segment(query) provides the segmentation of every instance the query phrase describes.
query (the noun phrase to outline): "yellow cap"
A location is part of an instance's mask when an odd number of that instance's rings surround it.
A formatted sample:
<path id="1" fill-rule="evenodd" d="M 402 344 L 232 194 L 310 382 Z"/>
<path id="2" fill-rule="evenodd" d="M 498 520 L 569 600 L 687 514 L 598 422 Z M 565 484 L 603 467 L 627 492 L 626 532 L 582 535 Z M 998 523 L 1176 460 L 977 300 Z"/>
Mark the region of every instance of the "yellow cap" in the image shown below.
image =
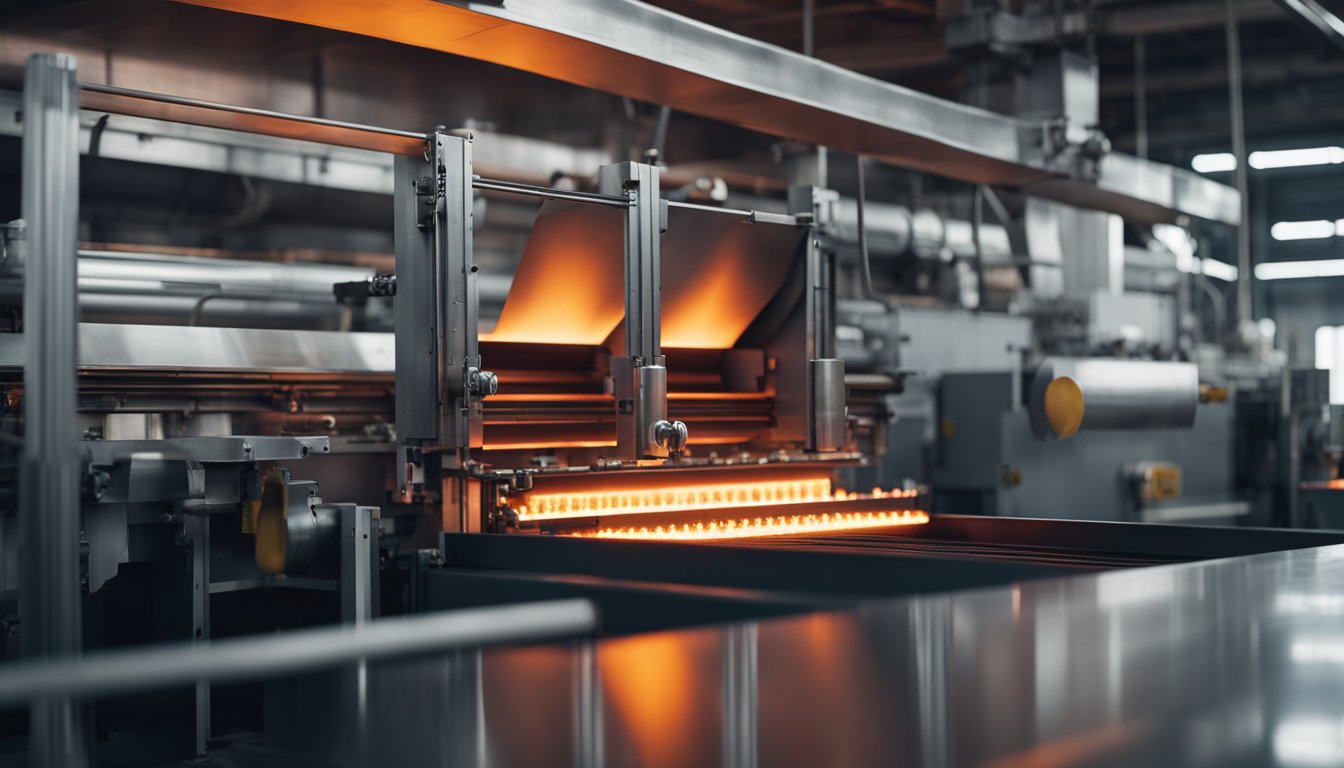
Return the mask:
<path id="1" fill-rule="evenodd" d="M 1051 381 L 1046 388 L 1044 400 L 1044 409 L 1047 422 L 1058 437 L 1066 438 L 1076 433 L 1082 425 L 1084 414 L 1084 399 L 1080 388 L 1074 380 L 1068 377 L 1060 377 Z"/>

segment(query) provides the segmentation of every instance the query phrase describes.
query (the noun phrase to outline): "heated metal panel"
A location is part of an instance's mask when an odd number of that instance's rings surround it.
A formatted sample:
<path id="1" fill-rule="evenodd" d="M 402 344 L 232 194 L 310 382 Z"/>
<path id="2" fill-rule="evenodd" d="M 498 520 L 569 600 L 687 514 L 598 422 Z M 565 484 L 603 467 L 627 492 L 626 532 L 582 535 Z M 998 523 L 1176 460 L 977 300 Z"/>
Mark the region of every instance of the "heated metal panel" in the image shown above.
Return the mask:
<path id="1" fill-rule="evenodd" d="M 667 230 L 662 237 L 662 345 L 669 348 L 730 349 L 783 286 L 806 230 L 786 223 L 754 223 L 750 212 L 721 210 L 691 206 L 671 206 Z M 542 205 L 498 322 L 485 339 L 491 341 L 622 346 L 624 305 L 622 212 L 618 209 L 550 199 Z"/>

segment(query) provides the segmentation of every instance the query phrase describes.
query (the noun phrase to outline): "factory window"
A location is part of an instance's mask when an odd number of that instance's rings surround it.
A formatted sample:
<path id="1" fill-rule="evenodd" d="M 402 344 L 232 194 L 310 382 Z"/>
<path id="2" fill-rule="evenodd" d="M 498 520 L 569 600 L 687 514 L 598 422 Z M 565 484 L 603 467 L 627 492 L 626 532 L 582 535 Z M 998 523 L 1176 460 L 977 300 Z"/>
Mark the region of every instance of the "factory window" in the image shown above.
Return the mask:
<path id="1" fill-rule="evenodd" d="M 1344 404 L 1344 326 L 1322 326 L 1317 329 L 1315 339 L 1315 363 L 1317 369 L 1330 371 L 1330 403 L 1335 404 Z"/>

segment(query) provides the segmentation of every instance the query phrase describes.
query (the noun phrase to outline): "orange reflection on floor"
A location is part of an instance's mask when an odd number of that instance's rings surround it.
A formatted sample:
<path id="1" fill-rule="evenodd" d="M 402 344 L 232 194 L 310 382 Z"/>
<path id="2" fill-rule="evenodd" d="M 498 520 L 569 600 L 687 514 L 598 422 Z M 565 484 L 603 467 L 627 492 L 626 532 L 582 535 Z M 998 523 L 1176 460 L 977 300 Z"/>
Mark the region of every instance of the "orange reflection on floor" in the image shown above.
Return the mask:
<path id="1" fill-rule="evenodd" d="M 611 539 L 707 541 L 845 531 L 929 523 L 928 513 L 920 510 L 900 510 L 871 512 L 842 512 L 812 515 L 774 516 L 654 526 L 613 527 L 571 534 L 577 537 Z"/>

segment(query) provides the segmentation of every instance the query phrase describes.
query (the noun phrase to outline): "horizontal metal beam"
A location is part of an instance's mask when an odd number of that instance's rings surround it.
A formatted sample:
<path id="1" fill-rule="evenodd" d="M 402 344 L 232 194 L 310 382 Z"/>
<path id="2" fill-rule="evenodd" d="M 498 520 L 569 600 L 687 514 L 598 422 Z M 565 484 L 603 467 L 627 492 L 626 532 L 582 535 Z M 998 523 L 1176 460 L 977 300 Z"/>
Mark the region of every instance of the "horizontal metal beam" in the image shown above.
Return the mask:
<path id="1" fill-rule="evenodd" d="M 394 335 L 390 333 L 359 333 L 83 323 L 79 327 L 79 369 L 85 371 L 98 369 L 113 370 L 237 371 L 251 374 L 290 373 L 301 374 L 330 373 L 388 375 L 395 370 Z M 0 334 L 0 370 L 18 370 L 24 367 L 23 334 Z"/>
<path id="2" fill-rule="evenodd" d="M 1234 224 L 1240 222 L 1240 196 L 1235 188 L 1211 180 L 1194 172 L 1112 151 L 1101 160 L 1101 175 L 1094 186 L 1067 180 L 1047 179 L 1024 187 L 1027 193 L 1082 207 L 1106 210 L 1134 221 L 1168 221 L 1174 212 L 1208 220 Z"/>
<path id="3" fill-rule="evenodd" d="M 490 644 L 556 639 L 588 634 L 597 628 L 597 611 L 591 602 L 580 598 L 498 607 L 466 609 L 441 613 L 379 619 L 368 623 L 198 643 L 186 643 L 101 652 L 78 657 L 7 665 L 0 669 L 0 707 L 11 707 L 35 700 L 62 697 L 90 698 L 131 694 L 202 682 L 233 683 L 285 676 L 367 660 L 371 661 Z"/>
<path id="4" fill-rule="evenodd" d="M 645 101 L 778 136 L 835 147 L 905 167 L 979 183 L 1025 188 L 1048 179 L 1051 197 L 1124 214 L 1135 211 L 1158 214 L 1152 220 L 1170 220 L 1189 211 L 1168 209 L 1170 198 L 1143 199 L 1150 186 L 1075 179 L 1043 155 L 1044 126 L 943 100 L 707 25 L 633 0 L 512 0 L 503 4 L 440 2 L 433 0 L 298 0 L 281 4 L 258 0 L 178 0 L 187 3 L 350 32 L 495 63 L 577 85 Z M 1148 176 L 1160 175 L 1160 166 L 1150 166 Z M 1161 181 L 1159 191 L 1174 184 Z"/>
<path id="5" fill-rule="evenodd" d="M 1327 41 L 1338 48 L 1344 48 L 1344 21 L 1341 17 L 1341 13 L 1344 9 L 1329 6 L 1341 6 L 1338 2 L 1318 2 L 1314 0 L 1276 0 L 1280 6 L 1323 35 Z"/>
<path id="6" fill-rule="evenodd" d="M 80 107 L 85 109 L 263 134 L 301 140 L 401 154 L 415 155 L 424 152 L 425 134 L 277 112 L 164 94 L 90 83 L 81 83 Z"/>

